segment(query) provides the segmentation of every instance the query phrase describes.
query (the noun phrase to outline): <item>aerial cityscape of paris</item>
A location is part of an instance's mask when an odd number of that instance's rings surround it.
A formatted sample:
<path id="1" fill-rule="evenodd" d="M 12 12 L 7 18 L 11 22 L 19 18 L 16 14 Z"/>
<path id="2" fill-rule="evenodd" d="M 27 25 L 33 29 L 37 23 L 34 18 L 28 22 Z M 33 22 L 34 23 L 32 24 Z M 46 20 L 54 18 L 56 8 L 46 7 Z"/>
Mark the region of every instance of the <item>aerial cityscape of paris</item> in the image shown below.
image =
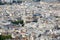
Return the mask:
<path id="1" fill-rule="evenodd" d="M 0 0 L 0 40 L 60 40 L 60 0 Z"/>

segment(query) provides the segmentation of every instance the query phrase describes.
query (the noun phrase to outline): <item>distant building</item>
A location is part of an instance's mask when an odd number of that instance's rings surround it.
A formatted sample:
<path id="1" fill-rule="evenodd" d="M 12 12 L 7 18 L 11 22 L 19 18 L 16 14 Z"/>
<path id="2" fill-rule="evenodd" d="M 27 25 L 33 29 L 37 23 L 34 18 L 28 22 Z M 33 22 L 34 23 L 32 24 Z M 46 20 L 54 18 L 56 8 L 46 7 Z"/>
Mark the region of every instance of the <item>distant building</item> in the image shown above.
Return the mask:
<path id="1" fill-rule="evenodd" d="M 8 2 L 6 3 L 12 3 L 13 0 L 0 0 L 2 3 Z"/>
<path id="2" fill-rule="evenodd" d="M 35 2 L 40 2 L 42 0 L 32 0 Z"/>
<path id="3" fill-rule="evenodd" d="M 21 0 L 13 0 L 13 3 L 21 3 L 23 1 Z"/>
<path id="4" fill-rule="evenodd" d="M 6 3 L 12 3 L 13 0 L 1 0 L 2 3 L 8 2 Z"/>
<path id="5" fill-rule="evenodd" d="M 57 2 L 59 0 L 42 0 L 40 1 L 49 2 Z"/>
<path id="6" fill-rule="evenodd" d="M 55 2 L 60 1 L 60 0 L 0 0 L 0 1 L 5 2 L 11 2 L 16 1 L 14 2 L 21 1 L 33 1 L 37 2 L 41 1 L 48 2 Z"/>
<path id="7" fill-rule="evenodd" d="M 22 1 L 33 1 L 31 0 L 0 0 L 0 1 L 4 3 L 5 2 L 10 3 Z"/>

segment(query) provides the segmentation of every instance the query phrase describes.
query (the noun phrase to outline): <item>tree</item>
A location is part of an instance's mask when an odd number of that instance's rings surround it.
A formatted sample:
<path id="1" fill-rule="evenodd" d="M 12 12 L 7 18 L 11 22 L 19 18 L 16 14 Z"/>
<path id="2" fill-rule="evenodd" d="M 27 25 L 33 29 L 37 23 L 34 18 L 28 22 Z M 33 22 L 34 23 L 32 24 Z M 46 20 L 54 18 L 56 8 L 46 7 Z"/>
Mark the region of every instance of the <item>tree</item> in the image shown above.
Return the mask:
<path id="1" fill-rule="evenodd" d="M 0 5 L 4 5 L 4 3 L 0 2 Z"/>
<path id="2" fill-rule="evenodd" d="M 0 40 L 12 39 L 10 38 L 12 38 L 11 35 L 5 35 L 7 36 L 1 35 L 0 36 Z"/>
<path id="3" fill-rule="evenodd" d="M 22 24 L 23 27 L 24 25 L 24 21 L 22 20 L 18 20 L 16 21 L 12 21 L 10 22 L 16 25 L 20 24 L 18 23 Z"/>

